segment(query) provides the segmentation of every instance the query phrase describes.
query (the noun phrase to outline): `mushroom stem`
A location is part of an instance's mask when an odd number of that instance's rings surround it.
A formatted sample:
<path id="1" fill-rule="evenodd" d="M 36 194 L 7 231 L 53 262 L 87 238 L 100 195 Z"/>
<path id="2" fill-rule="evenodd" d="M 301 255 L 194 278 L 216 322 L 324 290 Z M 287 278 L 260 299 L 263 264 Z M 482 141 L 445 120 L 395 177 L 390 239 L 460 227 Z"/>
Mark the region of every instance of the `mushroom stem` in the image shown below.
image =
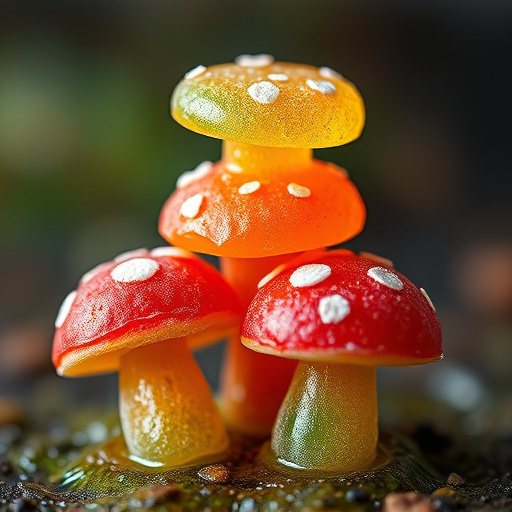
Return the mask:
<path id="1" fill-rule="evenodd" d="M 286 394 L 297 363 L 293 360 L 289 360 L 255 352 L 242 345 L 238 335 L 232 337 L 229 341 L 222 374 L 220 405 L 225 422 L 231 428 L 248 434 L 265 435 L 269 434 L 280 406 Z M 297 254 L 287 254 L 278 256 L 254 259 L 250 258 L 230 258 L 224 257 L 220 259 L 222 274 L 240 297 L 244 312 L 256 293 L 258 282 L 277 266 L 293 258 Z"/>
<path id="2" fill-rule="evenodd" d="M 259 435 L 269 435 L 281 403 L 289 386 L 296 364 L 292 361 L 256 353 L 244 347 L 240 342 L 239 337 L 233 337 L 229 342 L 222 377 L 220 405 L 225 421 L 231 428 L 245 433 Z M 224 140 L 222 163 L 236 165 L 243 171 L 250 170 L 256 173 L 262 169 L 285 167 L 296 167 L 308 166 L 312 159 L 312 150 L 305 148 L 276 148 Z M 293 258 L 295 253 L 254 259 L 250 258 L 221 258 L 222 274 L 238 294 L 245 311 L 256 293 L 258 282 L 277 266 Z"/>
<path id="3" fill-rule="evenodd" d="M 222 160 L 225 164 L 233 164 L 238 166 L 242 169 L 256 171 L 274 166 L 285 167 L 299 167 L 306 166 L 311 162 L 313 155 L 312 149 L 306 148 L 287 148 L 260 146 L 251 144 L 231 141 L 223 141 Z"/>
<path id="4" fill-rule="evenodd" d="M 279 412 L 272 434 L 272 448 L 280 463 L 293 467 L 329 471 L 346 472 L 363 469 L 369 466 L 375 457 L 378 434 L 376 388 L 376 367 L 325 363 L 300 362 L 298 366 L 288 393 Z"/>
<path id="5" fill-rule="evenodd" d="M 120 394 L 120 410 L 121 422 L 128 450 L 134 459 L 149 465 L 177 466 L 194 460 L 220 453 L 228 447 L 228 438 L 209 388 L 186 343 L 185 338 L 146 345 L 132 350 L 121 357 L 119 374 Z"/>

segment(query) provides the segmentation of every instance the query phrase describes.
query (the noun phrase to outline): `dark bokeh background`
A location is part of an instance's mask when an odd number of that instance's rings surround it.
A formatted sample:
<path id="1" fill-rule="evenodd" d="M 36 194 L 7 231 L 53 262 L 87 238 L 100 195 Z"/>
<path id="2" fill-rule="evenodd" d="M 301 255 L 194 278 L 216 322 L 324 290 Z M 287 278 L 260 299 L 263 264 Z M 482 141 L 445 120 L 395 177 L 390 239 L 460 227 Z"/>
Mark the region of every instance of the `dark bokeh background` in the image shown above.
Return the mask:
<path id="1" fill-rule="evenodd" d="M 156 230 L 159 211 L 180 173 L 220 156 L 220 142 L 186 131 L 171 120 L 168 110 L 170 92 L 185 72 L 199 64 L 230 62 L 240 53 L 271 53 L 278 59 L 333 67 L 357 84 L 367 103 L 367 125 L 362 137 L 346 147 L 317 151 L 319 157 L 346 166 L 366 201 L 369 213 L 366 229 L 347 246 L 388 256 L 415 283 L 426 288 L 437 306 L 445 329 L 446 359 L 432 370 L 414 369 L 383 373 L 381 382 L 388 390 L 421 387 L 429 396 L 451 404 L 463 412 L 468 432 L 480 432 L 492 397 L 512 387 L 509 364 L 512 360 L 512 236 L 511 121 L 512 4 L 509 0 L 387 1 L 370 0 L 222 1 L 0 1 L 0 414 L 17 414 L 20 396 L 25 398 L 24 413 L 48 417 L 56 410 L 55 395 L 81 390 L 82 404 L 104 398 L 108 409 L 115 401 L 115 377 L 68 381 L 54 377 L 49 357 L 54 318 L 63 297 L 75 286 L 80 276 L 94 265 L 128 249 L 163 244 Z M 216 381 L 218 350 L 200 356 L 210 380 Z M 393 417 L 392 404 L 383 407 Z M 512 428 L 508 419 L 499 428 Z M 411 387 L 402 384 L 411 378 Z"/>

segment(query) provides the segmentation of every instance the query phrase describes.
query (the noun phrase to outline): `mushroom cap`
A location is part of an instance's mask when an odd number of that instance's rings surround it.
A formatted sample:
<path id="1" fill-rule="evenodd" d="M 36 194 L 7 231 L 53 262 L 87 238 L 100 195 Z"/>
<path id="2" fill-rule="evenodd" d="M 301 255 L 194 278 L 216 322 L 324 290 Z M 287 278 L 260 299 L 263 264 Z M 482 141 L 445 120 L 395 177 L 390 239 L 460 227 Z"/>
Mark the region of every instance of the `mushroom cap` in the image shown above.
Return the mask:
<path id="1" fill-rule="evenodd" d="M 186 338 L 192 349 L 213 343 L 236 329 L 240 321 L 240 308 L 238 300 L 231 288 L 215 269 L 190 253 L 176 248 L 167 247 L 150 250 L 138 250 L 123 254 L 111 262 L 101 264 L 83 276 L 76 291 L 70 293 L 64 301 L 56 321 L 56 330 L 53 347 L 53 361 L 59 375 L 78 376 L 110 372 L 118 369 L 120 357 L 126 352 L 139 346 L 175 338 Z"/>
<path id="2" fill-rule="evenodd" d="M 249 307 L 242 330 L 242 341 L 248 348 L 273 355 L 302 360 L 369 365 L 410 365 L 427 363 L 442 358 L 441 327 L 432 305 L 425 292 L 418 288 L 400 273 L 371 259 L 359 257 L 347 251 L 330 251 L 320 255 L 316 251 L 314 259 L 307 261 L 303 254 L 298 264 L 291 262 L 259 290 Z"/>
<path id="3" fill-rule="evenodd" d="M 363 99 L 353 84 L 329 68 L 273 61 L 272 57 L 265 55 L 255 56 L 242 56 L 234 63 L 217 65 L 209 67 L 199 66 L 185 75 L 174 91 L 171 102 L 171 113 L 175 120 L 190 130 L 215 138 L 273 147 L 306 148 L 318 148 L 342 145 L 355 140 L 363 129 L 365 116 Z"/>
<path id="4" fill-rule="evenodd" d="M 276 167 L 259 169 L 254 171 L 230 172 L 229 166 L 221 162 L 211 166 L 210 171 L 205 174 L 201 168 L 196 180 L 187 175 L 186 184 L 179 186 L 162 208 L 159 225 L 159 233 L 170 243 L 194 251 L 221 256 L 244 258 L 256 258 L 297 252 L 340 243 L 355 236 L 362 230 L 365 219 L 365 207 L 359 193 L 344 171 L 335 165 L 315 160 L 303 168 Z"/>

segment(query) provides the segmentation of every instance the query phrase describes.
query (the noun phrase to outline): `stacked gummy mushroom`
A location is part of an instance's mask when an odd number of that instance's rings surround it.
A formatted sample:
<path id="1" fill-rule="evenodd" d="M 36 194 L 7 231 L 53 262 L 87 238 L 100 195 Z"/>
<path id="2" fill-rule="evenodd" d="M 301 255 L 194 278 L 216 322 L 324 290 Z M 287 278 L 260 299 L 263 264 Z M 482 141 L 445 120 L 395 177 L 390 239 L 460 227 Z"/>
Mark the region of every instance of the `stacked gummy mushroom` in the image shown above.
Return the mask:
<path id="1" fill-rule="evenodd" d="M 340 472 L 363 468 L 374 462 L 378 437 L 375 374 L 376 365 L 422 364 L 441 358 L 441 328 L 427 294 L 395 271 L 387 259 L 324 249 L 351 239 L 362 230 L 365 218 L 364 202 L 343 168 L 313 159 L 312 149 L 346 144 L 359 136 L 364 123 L 364 103 L 353 85 L 331 69 L 276 62 L 268 55 L 238 57 L 235 63 L 209 67 L 199 66 L 185 75 L 172 96 L 172 117 L 193 131 L 224 140 L 222 158 L 218 163 L 204 162 L 179 178 L 176 189 L 161 210 L 159 233 L 175 247 L 133 251 L 92 269 L 65 300 L 57 319 L 53 358 L 60 375 L 76 376 L 120 370 L 120 417 L 130 458 L 149 465 L 175 466 L 219 456 L 229 444 L 223 423 L 240 432 L 266 436 L 272 431 L 272 449 L 278 460 L 291 467 Z M 230 335 L 220 395 L 221 419 L 207 385 L 188 350 L 219 340 Z M 219 256 L 222 276 L 189 251 Z M 240 344 L 240 316 L 245 317 Z"/>
<path id="2" fill-rule="evenodd" d="M 242 331 L 242 343 L 255 353 L 243 349 L 237 337 L 229 343 L 220 400 L 224 419 L 233 429 L 266 435 L 272 429 L 272 451 L 280 462 L 294 468 L 343 472 L 369 467 L 376 458 L 378 435 L 375 366 L 423 364 L 442 357 L 441 330 L 432 303 L 424 291 L 393 270 L 391 261 L 367 253 L 357 256 L 347 251 L 324 252 L 323 248 L 343 242 L 360 233 L 366 216 L 363 201 L 344 170 L 312 158 L 312 149 L 346 144 L 359 136 L 364 124 L 364 103 L 353 85 L 331 69 L 276 62 L 269 55 L 240 56 L 235 63 L 209 67 L 199 66 L 187 74 L 172 96 L 172 115 L 180 124 L 196 132 L 224 140 L 222 160 L 215 164 L 205 163 L 183 176 L 161 212 L 160 233 L 172 244 L 191 250 L 220 256 L 222 272 L 248 309 Z M 290 361 L 300 361 L 292 380 Z"/>
<path id="3" fill-rule="evenodd" d="M 244 308 L 248 307 L 257 290 L 258 282 L 275 267 L 289 260 L 297 253 L 341 243 L 357 235 L 363 227 L 365 216 L 364 202 L 344 170 L 334 165 L 313 159 L 312 149 L 345 144 L 358 137 L 364 124 L 364 107 L 361 97 L 353 85 L 331 69 L 277 62 L 267 55 L 239 57 L 235 63 L 208 67 L 200 66 L 189 72 L 176 88 L 172 98 L 172 115 L 182 125 L 194 131 L 223 140 L 222 160 L 215 164 L 203 163 L 196 170 L 181 177 L 174 192 L 162 209 L 159 227 L 160 234 L 172 244 L 193 251 L 220 256 L 222 273 L 238 294 Z M 237 335 L 230 341 L 223 376 L 220 403 L 225 420 L 230 427 L 244 432 L 265 435 L 270 432 L 278 410 L 287 391 L 296 363 L 251 352 L 241 345 Z"/>

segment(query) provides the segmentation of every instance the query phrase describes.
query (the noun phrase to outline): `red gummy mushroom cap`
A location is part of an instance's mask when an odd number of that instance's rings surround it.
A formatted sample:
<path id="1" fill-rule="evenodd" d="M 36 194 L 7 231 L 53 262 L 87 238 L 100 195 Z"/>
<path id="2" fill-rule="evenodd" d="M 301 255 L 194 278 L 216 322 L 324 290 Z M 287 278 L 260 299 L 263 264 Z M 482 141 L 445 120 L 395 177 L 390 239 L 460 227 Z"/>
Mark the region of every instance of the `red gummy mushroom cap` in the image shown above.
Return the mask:
<path id="1" fill-rule="evenodd" d="M 121 354 L 138 346 L 170 339 L 187 337 L 188 344 L 193 348 L 213 343 L 237 328 L 240 320 L 240 307 L 236 296 L 229 286 L 215 269 L 187 251 L 171 247 L 163 247 L 151 250 L 142 249 L 123 254 L 111 262 L 103 263 L 83 276 L 76 291 L 70 293 L 64 301 L 56 321 L 56 330 L 53 347 L 53 361 L 59 375 L 76 376 L 109 372 L 117 370 Z"/>
<path id="2" fill-rule="evenodd" d="M 431 302 L 424 290 L 419 289 L 404 276 L 388 266 L 374 260 L 356 256 L 348 251 L 332 251 L 316 257 L 311 261 L 290 262 L 285 269 L 261 288 L 250 305 L 242 330 L 242 343 L 253 350 L 279 356 L 303 360 L 372 365 L 410 365 L 427 363 L 442 358 L 441 327 Z"/>

